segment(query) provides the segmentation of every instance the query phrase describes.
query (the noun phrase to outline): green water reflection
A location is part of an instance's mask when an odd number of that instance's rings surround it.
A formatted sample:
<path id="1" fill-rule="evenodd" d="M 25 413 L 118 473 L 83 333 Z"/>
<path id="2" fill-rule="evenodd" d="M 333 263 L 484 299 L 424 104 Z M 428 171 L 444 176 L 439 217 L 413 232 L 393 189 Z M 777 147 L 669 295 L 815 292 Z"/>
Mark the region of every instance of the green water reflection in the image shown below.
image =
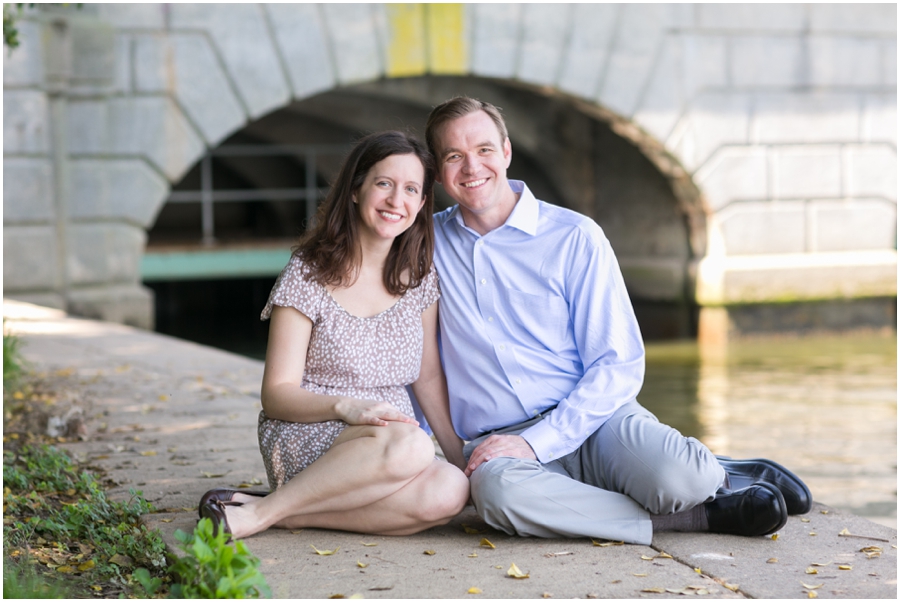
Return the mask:
<path id="1" fill-rule="evenodd" d="M 897 488 L 897 387 L 896 338 L 855 336 L 738 342 L 719 349 L 700 348 L 695 342 L 647 343 L 647 365 L 645 385 L 638 399 L 662 421 L 679 429 L 683 434 L 699 438 L 716 453 L 741 458 L 766 456 L 786 465 L 807 482 L 816 500 L 896 528 Z"/>

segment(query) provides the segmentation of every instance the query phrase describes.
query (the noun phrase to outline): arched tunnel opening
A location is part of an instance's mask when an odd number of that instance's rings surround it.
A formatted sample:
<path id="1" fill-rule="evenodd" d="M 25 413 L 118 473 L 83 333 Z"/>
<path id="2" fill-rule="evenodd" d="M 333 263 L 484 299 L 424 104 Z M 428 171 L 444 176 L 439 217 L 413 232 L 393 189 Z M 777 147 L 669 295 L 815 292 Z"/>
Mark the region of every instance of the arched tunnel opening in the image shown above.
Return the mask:
<path id="1" fill-rule="evenodd" d="M 196 164 L 174 187 L 148 235 L 147 258 L 175 251 L 218 258 L 218 265 L 187 274 L 155 274 L 143 279 L 156 295 L 156 329 L 160 332 L 261 358 L 265 351 L 268 325 L 257 320 L 277 273 L 340 166 L 344 154 L 359 137 L 374 131 L 399 128 L 424 138 L 424 124 L 431 107 L 452 96 L 464 94 L 501 106 L 509 128 L 514 157 L 507 176 L 525 181 L 538 198 L 589 215 L 602 227 L 618 257 L 644 338 L 658 340 L 696 337 L 697 309 L 691 294 L 691 267 L 702 251 L 705 232 L 694 203 L 668 157 L 636 127 L 604 111 L 551 90 L 507 81 L 465 77 L 421 77 L 383 80 L 334 89 L 294 102 L 243 127 Z M 265 266 L 229 273 L 229 260 L 236 266 L 252 253 L 272 250 Z M 453 204 L 438 184 L 436 188 L 436 207 L 439 211 Z"/>

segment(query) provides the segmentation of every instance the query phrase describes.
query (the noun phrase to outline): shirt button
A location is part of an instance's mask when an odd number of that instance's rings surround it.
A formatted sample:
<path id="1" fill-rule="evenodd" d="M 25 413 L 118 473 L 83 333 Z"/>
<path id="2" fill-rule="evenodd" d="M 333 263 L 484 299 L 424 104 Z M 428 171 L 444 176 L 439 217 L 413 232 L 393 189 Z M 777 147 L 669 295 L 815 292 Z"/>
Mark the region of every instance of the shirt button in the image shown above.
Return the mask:
<path id="1" fill-rule="evenodd" d="M 488 322 L 492 322 L 493 321 L 493 317 L 488 317 Z"/>
<path id="2" fill-rule="evenodd" d="M 499 348 L 501 351 L 505 350 L 505 345 L 500 343 Z"/>
<path id="3" fill-rule="evenodd" d="M 484 279 L 480 279 L 482 280 L 480 281 L 482 285 L 485 285 L 486 283 L 486 279 L 482 278 Z"/>
<path id="4" fill-rule="evenodd" d="M 480 240 L 476 243 L 480 246 L 482 246 L 484 243 L 484 241 L 482 240 Z"/>
<path id="5" fill-rule="evenodd" d="M 515 381 L 516 384 L 520 384 L 521 383 L 521 379 L 517 378 Z"/>

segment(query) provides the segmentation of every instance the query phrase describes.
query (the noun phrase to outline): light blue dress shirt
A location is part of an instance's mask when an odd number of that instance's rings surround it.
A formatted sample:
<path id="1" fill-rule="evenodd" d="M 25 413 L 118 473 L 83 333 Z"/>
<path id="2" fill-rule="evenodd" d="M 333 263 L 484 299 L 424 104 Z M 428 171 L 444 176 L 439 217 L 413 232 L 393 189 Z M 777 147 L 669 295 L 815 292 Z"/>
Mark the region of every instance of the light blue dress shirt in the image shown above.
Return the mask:
<path id="1" fill-rule="evenodd" d="M 441 356 L 448 383 L 453 424 L 460 437 L 471 440 L 491 430 L 518 424 L 555 407 L 545 418 L 522 433 L 542 463 L 550 462 L 575 450 L 621 406 L 637 396 L 644 378 L 644 350 L 641 335 L 612 248 L 598 224 L 581 214 L 537 200 L 522 181 L 510 180 L 510 187 L 521 197 L 504 225 L 482 236 L 465 225 L 458 205 L 435 215 L 436 248 L 435 260 L 441 280 L 440 319 Z"/>

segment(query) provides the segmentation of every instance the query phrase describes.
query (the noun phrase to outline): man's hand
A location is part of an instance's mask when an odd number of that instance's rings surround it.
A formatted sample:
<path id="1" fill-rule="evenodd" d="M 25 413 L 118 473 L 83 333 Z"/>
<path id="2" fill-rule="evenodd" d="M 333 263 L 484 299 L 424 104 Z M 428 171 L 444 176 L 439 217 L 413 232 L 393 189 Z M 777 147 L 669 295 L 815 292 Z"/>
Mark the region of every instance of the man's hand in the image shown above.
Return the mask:
<path id="1" fill-rule="evenodd" d="M 492 435 L 479 444 L 473 452 L 465 471 L 466 476 L 470 476 L 479 465 L 496 457 L 511 457 L 537 460 L 536 456 L 532 448 L 524 438 L 518 435 Z"/>

